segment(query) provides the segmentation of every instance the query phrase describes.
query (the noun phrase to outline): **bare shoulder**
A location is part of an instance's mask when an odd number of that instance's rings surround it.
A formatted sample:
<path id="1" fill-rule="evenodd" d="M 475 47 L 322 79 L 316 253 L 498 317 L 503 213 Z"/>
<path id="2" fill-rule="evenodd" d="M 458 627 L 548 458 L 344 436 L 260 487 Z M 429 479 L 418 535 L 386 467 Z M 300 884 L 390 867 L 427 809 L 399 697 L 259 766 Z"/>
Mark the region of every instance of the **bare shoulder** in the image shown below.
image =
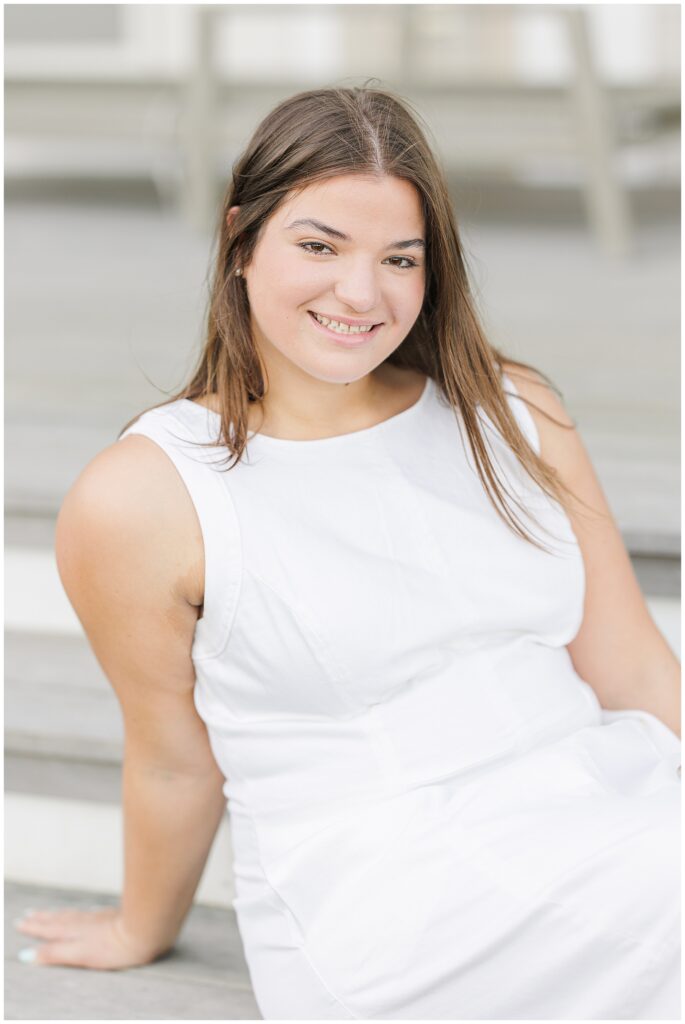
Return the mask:
<path id="1" fill-rule="evenodd" d="M 578 633 L 567 645 L 575 670 L 583 680 L 592 686 L 602 706 L 611 709 L 642 707 L 657 679 L 672 679 L 675 692 L 678 667 L 677 660 L 653 620 L 636 576 L 618 524 L 579 431 L 558 426 L 534 407 L 538 407 L 555 419 L 569 424 L 573 422 L 562 402 L 541 377 L 528 369 L 505 363 L 503 368 L 521 395 L 529 401 L 528 407 L 539 432 L 542 458 L 556 469 L 559 477 L 585 506 L 569 508 L 569 518 L 582 555 L 585 578 L 583 617 Z M 669 724 L 678 727 L 674 697 L 673 710 Z M 654 708 L 662 700 L 654 696 Z"/>
<path id="2" fill-rule="evenodd" d="M 175 599 L 199 606 L 202 602 L 204 567 L 202 534 L 194 507 L 184 484 L 170 459 L 156 443 L 142 435 L 130 435 L 102 450 L 87 464 L 66 495 L 59 512 L 56 534 L 56 553 L 60 572 L 68 570 L 70 558 L 76 555 L 76 548 L 96 553 L 102 565 L 115 560 L 117 565 L 133 567 L 139 578 L 148 574 L 150 587 L 162 587 Z"/>
<path id="3" fill-rule="evenodd" d="M 100 452 L 84 469 L 65 497 L 59 513 L 55 538 L 57 565 L 62 584 L 97 659 L 120 702 L 126 733 L 126 759 L 165 780 L 189 775 L 220 786 L 220 778 L 204 725 L 193 703 L 195 677 L 192 650 L 199 610 L 189 598 L 189 579 L 197 572 L 202 550 L 201 532 L 191 499 L 171 460 L 155 442 L 142 435 L 129 435 Z"/>
<path id="4" fill-rule="evenodd" d="M 564 455 L 574 443 L 570 438 L 578 437 L 575 427 L 575 423 L 559 396 L 537 371 L 508 362 L 502 362 L 502 369 L 512 381 L 518 393 L 523 398 L 536 426 L 540 440 L 541 453 L 547 461 L 553 462 Z"/>
<path id="5" fill-rule="evenodd" d="M 526 400 L 526 406 L 534 422 L 538 434 L 542 459 L 557 472 L 560 479 L 574 494 L 604 516 L 610 512 L 589 454 L 574 420 L 561 399 L 544 378 L 535 371 L 514 363 L 504 362 L 501 367 L 513 383 L 520 396 Z M 571 520 L 575 528 L 580 526 L 571 511 Z"/>
<path id="6" fill-rule="evenodd" d="M 506 361 L 501 367 L 512 381 L 520 396 L 524 399 L 535 424 L 540 442 L 540 454 L 543 460 L 556 471 L 560 479 L 586 506 L 585 513 L 571 507 L 569 513 L 572 525 L 578 536 L 584 535 L 586 527 L 583 517 L 590 508 L 593 516 L 597 513 L 602 522 L 611 519 L 611 513 L 591 458 L 578 429 L 563 402 L 542 376 L 535 371 Z"/>

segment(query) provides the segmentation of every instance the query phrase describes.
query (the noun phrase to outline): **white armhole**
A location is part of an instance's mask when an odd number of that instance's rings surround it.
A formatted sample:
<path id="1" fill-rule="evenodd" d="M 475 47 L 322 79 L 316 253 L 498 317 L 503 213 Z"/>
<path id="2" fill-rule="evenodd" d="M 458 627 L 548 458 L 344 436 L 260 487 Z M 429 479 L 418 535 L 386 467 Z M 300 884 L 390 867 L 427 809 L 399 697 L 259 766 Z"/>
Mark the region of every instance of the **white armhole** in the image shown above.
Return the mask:
<path id="1" fill-rule="evenodd" d="M 204 448 L 192 442 L 207 439 L 195 437 L 189 425 L 164 409 L 148 411 L 121 434 L 120 440 L 131 434 L 140 434 L 154 441 L 166 454 L 177 470 L 193 502 L 202 532 L 205 567 L 203 614 L 196 625 L 192 649 L 193 661 L 214 658 L 224 650 L 228 642 L 237 606 L 242 576 L 242 553 L 238 517 L 227 486 L 218 470 L 208 463 L 209 452 L 213 462 L 218 459 L 218 448 Z"/>
<path id="2" fill-rule="evenodd" d="M 538 456 L 540 455 L 541 449 L 540 440 L 537 428 L 530 411 L 520 395 L 518 390 L 510 377 L 502 371 L 502 382 L 505 389 L 513 393 L 514 397 L 506 395 L 508 401 L 512 411 L 522 431 Z"/>

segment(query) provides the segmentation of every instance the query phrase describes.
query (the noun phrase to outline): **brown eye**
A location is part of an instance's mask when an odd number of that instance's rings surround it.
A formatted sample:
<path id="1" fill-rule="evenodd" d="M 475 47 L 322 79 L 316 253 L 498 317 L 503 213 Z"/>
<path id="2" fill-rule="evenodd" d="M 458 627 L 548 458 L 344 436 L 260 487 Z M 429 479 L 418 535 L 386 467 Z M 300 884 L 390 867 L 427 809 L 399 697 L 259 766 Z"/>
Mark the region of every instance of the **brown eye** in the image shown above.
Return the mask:
<path id="1" fill-rule="evenodd" d="M 306 248 L 309 246 L 319 246 L 329 251 L 333 251 L 323 243 L 319 242 L 305 242 L 303 243 L 298 243 L 299 247 L 305 251 L 317 255 L 321 254 L 321 250 L 313 250 Z"/>
<path id="2" fill-rule="evenodd" d="M 409 269 L 418 265 L 415 261 L 410 258 L 406 257 L 393 257 L 389 259 L 393 259 L 403 261 L 408 265 L 398 268 L 401 269 Z"/>

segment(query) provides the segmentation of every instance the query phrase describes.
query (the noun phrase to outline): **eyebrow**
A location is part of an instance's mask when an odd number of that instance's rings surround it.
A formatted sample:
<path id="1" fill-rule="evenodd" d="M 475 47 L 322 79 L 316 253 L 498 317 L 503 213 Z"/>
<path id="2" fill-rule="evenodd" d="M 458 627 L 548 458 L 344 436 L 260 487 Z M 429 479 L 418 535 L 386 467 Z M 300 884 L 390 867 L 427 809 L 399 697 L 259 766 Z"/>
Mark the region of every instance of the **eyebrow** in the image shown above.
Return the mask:
<path id="1" fill-rule="evenodd" d="M 301 218 L 294 221 L 284 229 L 290 230 L 303 225 L 312 226 L 318 231 L 336 239 L 344 241 L 351 241 L 350 236 L 332 227 L 326 225 L 312 218 Z M 419 238 L 404 240 L 391 242 L 387 248 L 404 249 L 415 247 L 420 248 L 425 250 L 425 243 L 423 239 Z"/>

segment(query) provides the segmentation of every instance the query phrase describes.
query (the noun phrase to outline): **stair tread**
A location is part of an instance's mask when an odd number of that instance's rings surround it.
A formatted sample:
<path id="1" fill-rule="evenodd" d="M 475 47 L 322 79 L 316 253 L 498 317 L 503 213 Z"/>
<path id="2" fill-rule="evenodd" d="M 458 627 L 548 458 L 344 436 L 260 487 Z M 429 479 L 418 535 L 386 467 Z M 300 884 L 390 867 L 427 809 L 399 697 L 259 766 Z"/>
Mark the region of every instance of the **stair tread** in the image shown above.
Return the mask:
<path id="1" fill-rule="evenodd" d="M 5 970 L 6 980 L 5 1019 L 74 1019 L 74 1006 L 78 1005 L 78 1019 L 261 1019 L 252 991 L 234 910 L 193 905 L 174 948 L 170 953 L 151 964 L 125 971 L 103 971 L 51 966 L 48 970 L 19 962 L 16 958 L 19 949 L 40 944 L 17 930 L 12 923 L 28 906 L 37 909 L 84 909 L 93 905 L 117 905 L 117 897 L 5 882 Z"/>
<path id="2" fill-rule="evenodd" d="M 84 636 L 7 631 L 5 642 L 5 717 L 6 753 L 61 757 L 72 760 L 84 759 L 104 763 L 120 763 L 123 755 L 124 730 L 120 706 L 115 694 Z"/>
<path id="3" fill-rule="evenodd" d="M 90 760 L 110 763 L 120 761 L 123 754 L 124 732 L 120 708 L 112 692 L 99 692 L 68 684 L 35 682 L 28 676 L 20 686 L 12 683 L 6 684 L 5 699 L 5 731 L 7 752 Z"/>

